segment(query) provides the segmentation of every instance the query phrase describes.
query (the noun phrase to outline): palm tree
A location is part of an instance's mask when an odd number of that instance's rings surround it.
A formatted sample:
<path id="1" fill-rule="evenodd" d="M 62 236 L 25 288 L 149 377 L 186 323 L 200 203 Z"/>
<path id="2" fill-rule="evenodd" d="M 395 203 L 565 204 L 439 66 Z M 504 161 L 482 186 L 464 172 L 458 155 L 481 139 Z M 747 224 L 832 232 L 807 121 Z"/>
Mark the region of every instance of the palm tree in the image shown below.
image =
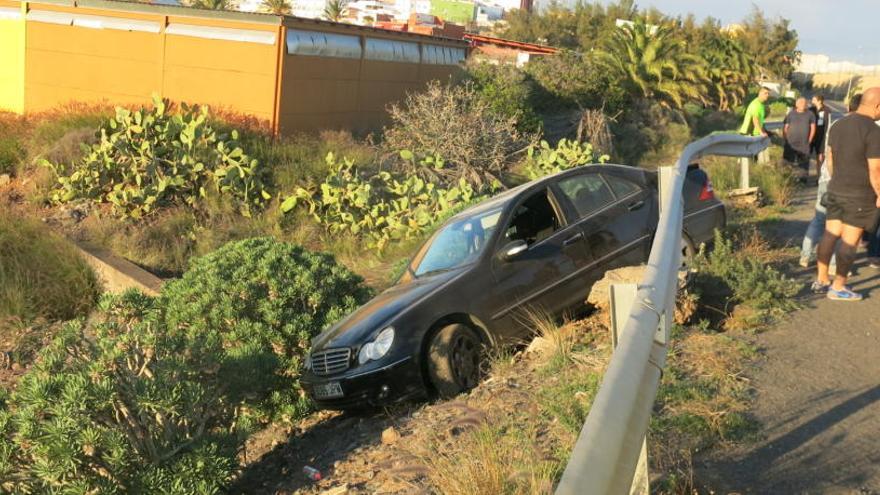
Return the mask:
<path id="1" fill-rule="evenodd" d="M 684 42 L 676 38 L 670 26 L 649 26 L 641 19 L 630 24 L 626 24 L 617 29 L 605 44 L 604 49 L 599 51 L 597 60 L 601 66 L 620 79 L 628 90 L 640 97 L 656 100 L 666 107 L 681 108 L 687 100 L 706 102 L 706 71 L 701 58 L 686 51 Z"/>
<path id="2" fill-rule="evenodd" d="M 230 6 L 230 0 L 192 0 L 191 6 L 204 9 L 217 10 L 228 10 Z"/>
<path id="3" fill-rule="evenodd" d="M 261 5 L 264 10 L 270 13 L 278 15 L 286 15 L 290 14 L 292 10 L 292 6 L 289 0 L 263 0 Z"/>
<path id="4" fill-rule="evenodd" d="M 344 15 L 344 12 L 348 4 L 348 0 L 327 0 L 327 2 L 324 11 L 324 16 L 327 21 L 340 22 Z"/>
<path id="5" fill-rule="evenodd" d="M 726 110 L 733 106 L 739 105 L 747 95 L 748 87 L 752 84 L 758 73 L 758 69 L 755 59 L 745 51 L 740 43 L 733 39 L 719 33 L 718 35 L 704 41 L 700 47 L 700 55 L 704 59 L 709 81 L 709 89 L 712 97 L 720 110 Z"/>

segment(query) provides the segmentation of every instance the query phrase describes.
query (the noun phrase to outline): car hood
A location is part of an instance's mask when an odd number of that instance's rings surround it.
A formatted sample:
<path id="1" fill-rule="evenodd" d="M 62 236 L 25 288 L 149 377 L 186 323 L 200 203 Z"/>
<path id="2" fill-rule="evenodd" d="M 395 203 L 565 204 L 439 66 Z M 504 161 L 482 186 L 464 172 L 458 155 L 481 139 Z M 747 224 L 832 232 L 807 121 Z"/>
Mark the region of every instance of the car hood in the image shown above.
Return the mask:
<path id="1" fill-rule="evenodd" d="M 351 347 L 360 345 L 376 331 L 402 312 L 412 308 L 414 303 L 445 286 L 453 280 L 464 274 L 468 267 L 458 269 L 419 278 L 389 288 L 317 336 L 312 343 L 312 351 L 335 347 Z"/>

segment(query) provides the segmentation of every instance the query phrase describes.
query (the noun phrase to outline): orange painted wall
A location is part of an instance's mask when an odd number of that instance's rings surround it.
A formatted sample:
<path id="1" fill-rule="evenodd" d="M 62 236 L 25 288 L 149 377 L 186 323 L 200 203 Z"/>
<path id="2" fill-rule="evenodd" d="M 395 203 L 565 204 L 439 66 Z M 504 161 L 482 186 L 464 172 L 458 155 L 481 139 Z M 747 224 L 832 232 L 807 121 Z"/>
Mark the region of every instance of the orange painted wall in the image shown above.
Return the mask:
<path id="1" fill-rule="evenodd" d="M 93 29 L 29 21 L 26 30 L 25 109 L 30 112 L 46 110 L 71 101 L 104 102 L 119 104 L 136 104 L 149 102 L 153 93 L 161 93 L 161 35 L 148 33 Z"/>
<path id="2" fill-rule="evenodd" d="M 407 92 L 419 90 L 430 79 L 447 79 L 458 67 L 317 56 L 288 56 L 285 43 L 286 27 L 358 36 L 399 40 L 463 47 L 464 43 L 343 25 L 278 17 L 181 9 L 148 5 L 103 3 L 98 0 L 81 0 L 91 6 L 29 3 L 30 14 L 53 15 L 96 16 L 154 22 L 159 32 L 144 32 L 54 23 L 29 15 L 25 24 L 24 111 L 31 112 L 47 110 L 72 101 L 132 105 L 148 104 L 155 94 L 179 102 L 206 104 L 213 108 L 249 114 L 266 122 L 270 127 L 284 134 L 325 129 L 378 130 L 387 122 L 386 106 L 403 98 Z M 267 42 L 234 41 L 166 32 L 168 26 L 247 30 Z"/>
<path id="3" fill-rule="evenodd" d="M 276 91 L 278 26 L 262 26 L 253 24 L 215 23 L 207 24 L 201 19 L 178 17 L 169 17 L 169 23 L 195 24 L 263 31 L 275 34 L 275 45 L 225 40 L 209 39 L 169 34 L 165 36 L 165 65 L 163 93 L 172 100 L 204 104 L 253 115 L 268 122 L 274 118 Z"/>
<path id="4" fill-rule="evenodd" d="M 377 131 L 389 123 L 388 106 L 404 99 L 408 92 L 420 91 L 430 79 L 446 81 L 454 74 L 461 71 L 460 67 L 426 64 L 370 60 L 363 57 L 359 59 L 287 54 L 286 49 L 283 55 L 279 114 L 279 128 L 282 135 L 326 129 L 346 129 L 358 132 Z M 429 38 L 398 36 L 372 31 L 357 34 L 347 30 L 327 28 L 328 32 L 351 35 L 356 34 L 373 38 L 417 42 L 429 42 L 446 46 L 462 47 L 462 45 Z M 291 28 L 315 31 L 314 25 L 294 24 Z"/>

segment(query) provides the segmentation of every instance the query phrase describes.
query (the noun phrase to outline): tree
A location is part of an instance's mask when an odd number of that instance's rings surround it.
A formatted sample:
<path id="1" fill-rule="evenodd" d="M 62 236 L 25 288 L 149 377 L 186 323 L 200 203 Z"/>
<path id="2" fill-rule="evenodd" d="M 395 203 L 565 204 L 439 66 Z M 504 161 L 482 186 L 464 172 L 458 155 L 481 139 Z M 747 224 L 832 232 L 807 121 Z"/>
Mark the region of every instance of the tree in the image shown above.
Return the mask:
<path id="1" fill-rule="evenodd" d="M 228 10 L 230 6 L 230 0 L 194 0 L 190 3 L 192 7 L 214 10 Z"/>
<path id="2" fill-rule="evenodd" d="M 262 4 L 262 8 L 268 12 L 278 15 L 286 15 L 290 14 L 292 10 L 292 6 L 289 0 L 263 0 Z"/>
<path id="3" fill-rule="evenodd" d="M 790 21 L 781 17 L 775 21 L 770 21 L 756 5 L 752 12 L 743 24 L 743 28 L 738 36 L 747 53 L 751 54 L 767 77 L 789 78 L 794 69 L 794 65 L 799 60 L 801 52 L 797 50 L 798 42 L 798 35 L 796 31 L 790 28 Z"/>
<path id="4" fill-rule="evenodd" d="M 743 49 L 739 42 L 716 31 L 713 35 L 699 44 L 701 56 L 704 60 L 708 78 L 711 98 L 720 110 L 727 110 L 731 107 L 739 105 L 747 95 L 748 89 L 758 74 L 758 69 L 754 58 Z"/>
<path id="5" fill-rule="evenodd" d="M 645 21 L 640 19 L 630 24 L 624 25 L 615 31 L 597 54 L 597 61 L 601 67 L 621 81 L 627 91 L 638 97 L 656 100 L 666 107 L 681 108 L 686 101 L 695 101 L 706 102 L 705 93 L 707 79 L 704 65 L 699 56 L 686 51 L 686 44 L 681 40 L 676 38 L 670 25 L 649 26 Z"/>
<path id="6" fill-rule="evenodd" d="M 335 22 L 340 22 L 342 19 L 348 3 L 348 0 L 327 0 L 327 2 L 324 11 L 324 15 L 325 19 Z"/>

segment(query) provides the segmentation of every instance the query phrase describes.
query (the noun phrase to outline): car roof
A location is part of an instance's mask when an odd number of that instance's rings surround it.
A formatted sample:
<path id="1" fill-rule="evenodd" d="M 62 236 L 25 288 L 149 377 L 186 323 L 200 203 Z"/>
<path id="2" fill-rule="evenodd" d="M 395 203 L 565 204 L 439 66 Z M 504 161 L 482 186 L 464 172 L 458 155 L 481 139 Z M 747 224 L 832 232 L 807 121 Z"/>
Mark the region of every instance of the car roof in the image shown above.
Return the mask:
<path id="1" fill-rule="evenodd" d="M 592 163 L 566 170 L 534 180 L 504 191 L 477 204 L 468 208 L 453 216 L 450 220 L 452 221 L 480 214 L 490 210 L 503 207 L 516 198 L 521 193 L 529 189 L 537 188 L 560 179 L 568 175 L 575 175 L 592 166 L 600 167 L 604 170 L 619 172 L 623 172 L 623 175 L 631 175 L 634 173 L 644 173 L 643 169 L 636 167 L 614 164 L 602 164 Z"/>

